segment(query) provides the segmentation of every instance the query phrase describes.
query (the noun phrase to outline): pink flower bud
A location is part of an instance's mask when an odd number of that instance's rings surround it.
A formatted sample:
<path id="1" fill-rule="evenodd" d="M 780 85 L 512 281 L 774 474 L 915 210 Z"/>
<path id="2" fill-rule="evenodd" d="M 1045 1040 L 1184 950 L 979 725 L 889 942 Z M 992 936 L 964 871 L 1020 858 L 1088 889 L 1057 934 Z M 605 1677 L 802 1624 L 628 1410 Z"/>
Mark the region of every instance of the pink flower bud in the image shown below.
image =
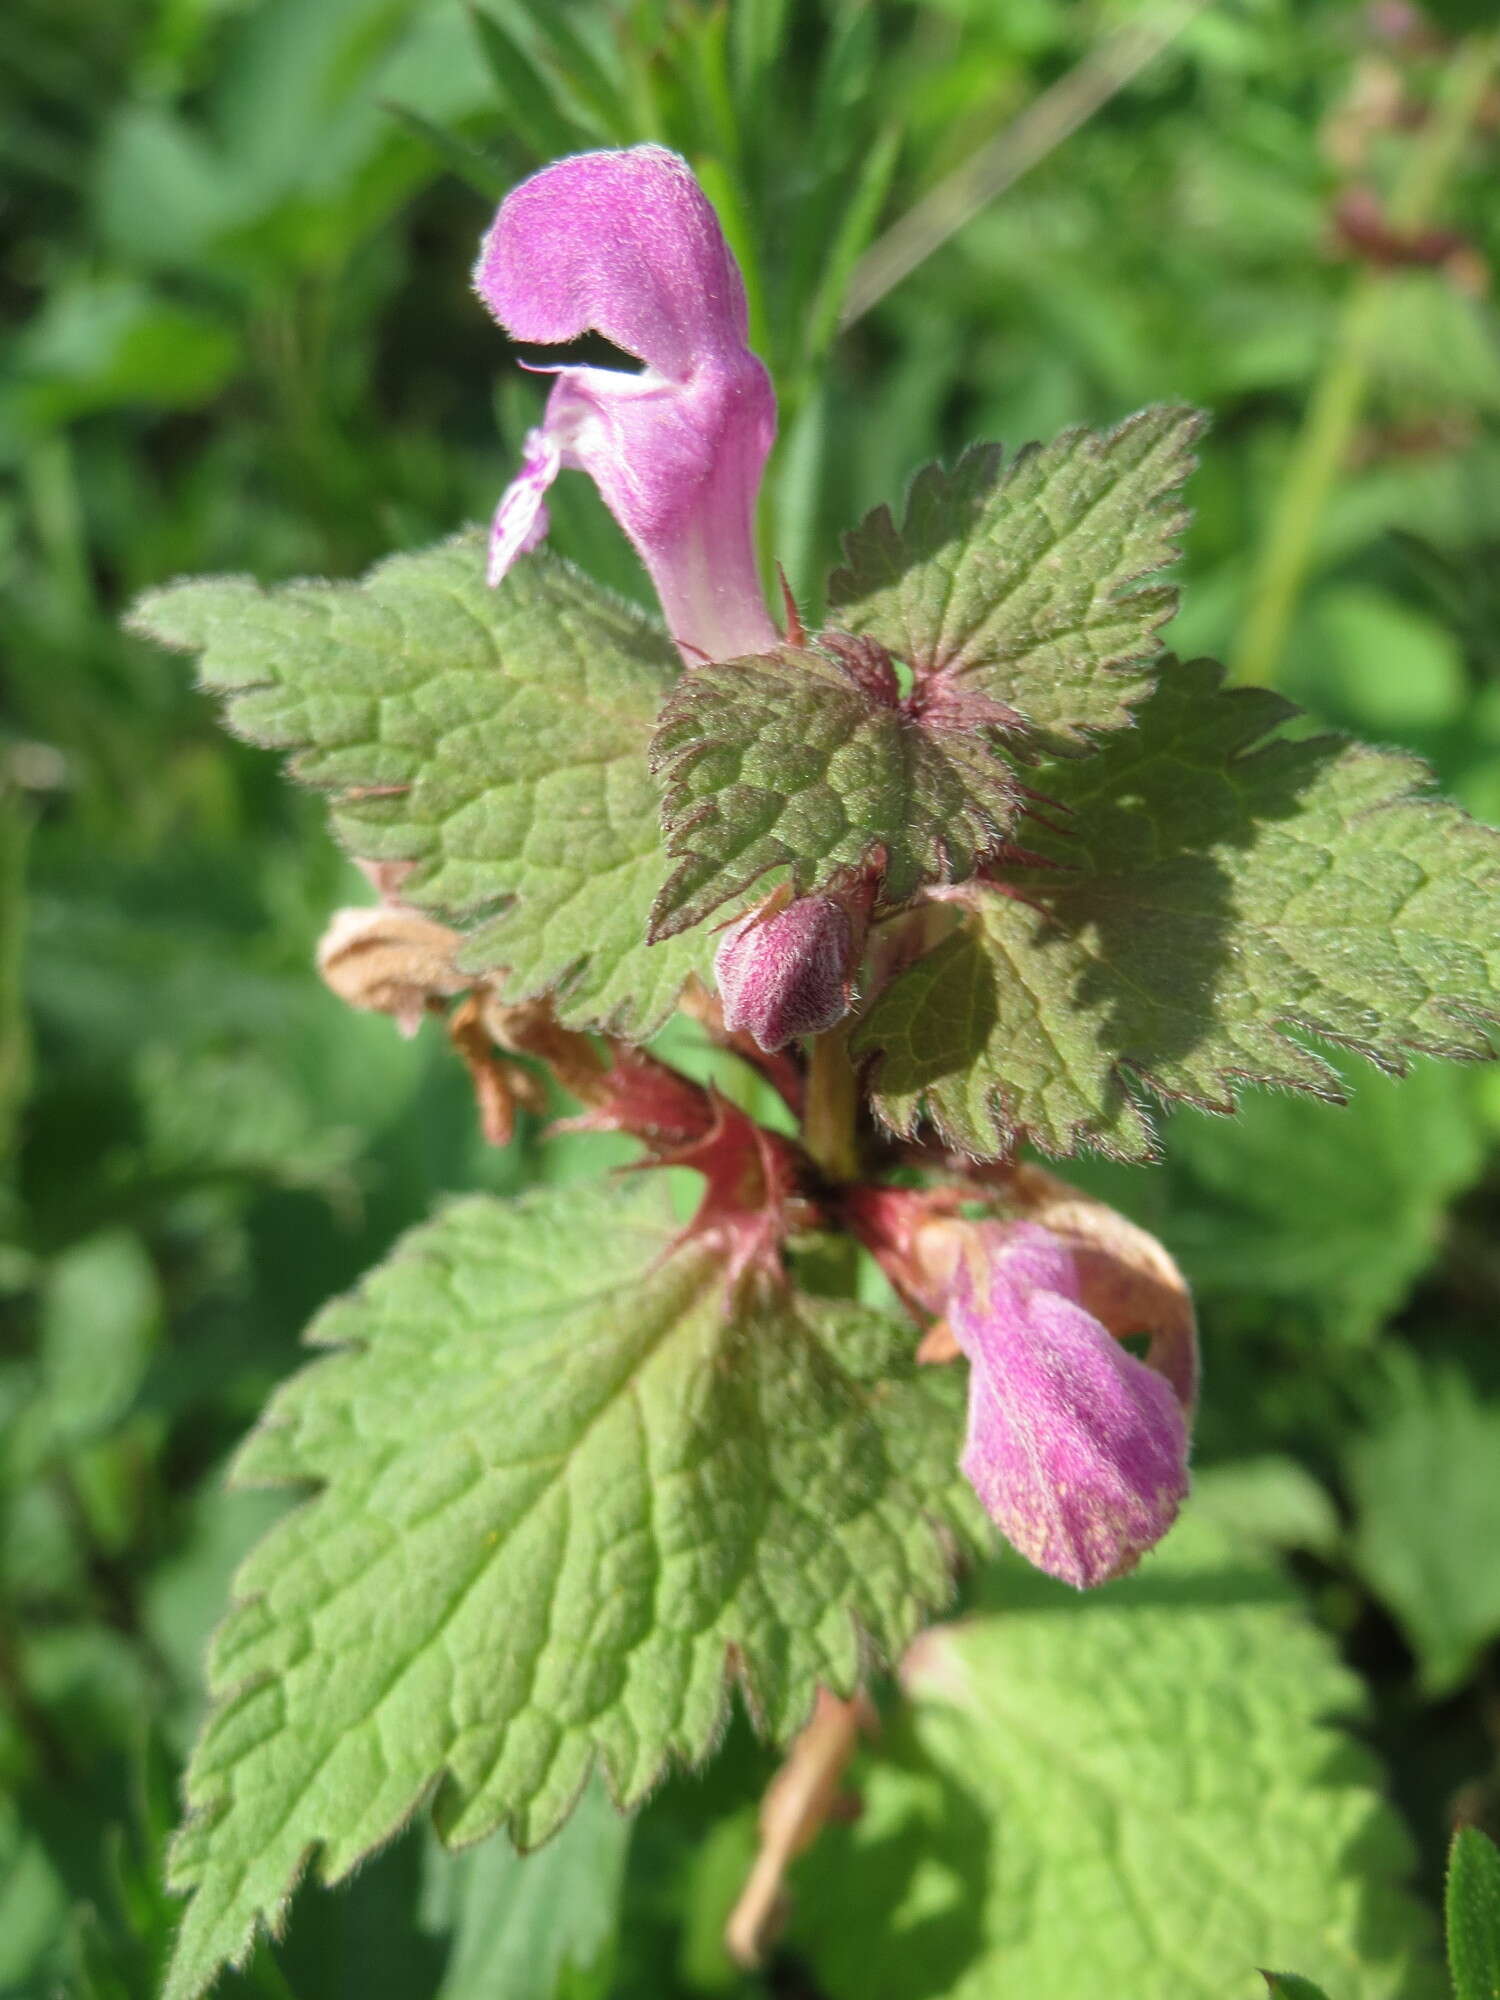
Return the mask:
<path id="1" fill-rule="evenodd" d="M 748 1031 L 763 1050 L 774 1053 L 796 1037 L 817 1034 L 834 1025 L 848 1011 L 854 940 L 851 919 L 840 901 L 826 895 L 799 898 L 776 910 L 769 903 L 727 929 L 716 954 L 715 969 L 727 1029 Z"/>
<path id="2" fill-rule="evenodd" d="M 987 1511 L 1014 1546 L 1038 1567 L 1080 1588 L 1124 1574 L 1168 1530 L 1187 1491 L 1188 1425 L 1172 1383 L 1122 1346 L 1081 1302 L 1082 1282 L 1074 1252 L 1050 1231 L 1032 1223 L 982 1224 L 965 1231 L 970 1245 L 954 1268 L 947 1320 L 970 1365 L 969 1415 L 961 1467 Z"/>

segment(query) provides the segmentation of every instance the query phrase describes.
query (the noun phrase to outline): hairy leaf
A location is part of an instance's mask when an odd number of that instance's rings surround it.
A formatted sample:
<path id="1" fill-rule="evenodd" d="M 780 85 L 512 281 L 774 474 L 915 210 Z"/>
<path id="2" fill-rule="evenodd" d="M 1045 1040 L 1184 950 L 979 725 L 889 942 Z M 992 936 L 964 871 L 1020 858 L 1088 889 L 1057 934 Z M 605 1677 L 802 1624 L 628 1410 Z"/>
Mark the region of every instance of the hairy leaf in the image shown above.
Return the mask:
<path id="1" fill-rule="evenodd" d="M 661 717 L 652 758 L 669 779 L 661 818 L 677 868 L 663 888 L 653 915 L 653 936 L 666 937 L 697 923 L 772 867 L 786 864 L 799 891 L 811 891 L 883 854 L 884 893 L 892 903 L 907 900 L 924 881 L 945 882 L 968 876 L 999 844 L 1014 813 L 1015 787 L 1010 771 L 972 720 L 908 715 L 893 697 L 884 699 L 825 653 L 788 646 L 771 655 L 694 669 L 683 678 Z"/>
<path id="2" fill-rule="evenodd" d="M 669 1014 L 686 975 L 707 963 L 704 939 L 646 950 L 646 919 L 663 870 L 656 791 L 645 756 L 655 714 L 677 674 L 675 652 L 659 628 L 544 551 L 527 558 L 494 592 L 485 587 L 482 537 L 470 534 L 417 554 L 393 557 L 356 584 L 295 583 L 268 591 L 243 578 L 185 581 L 143 598 L 132 616 L 136 631 L 201 655 L 203 683 L 224 697 L 229 724 L 253 742 L 293 751 L 292 774 L 330 794 L 336 832 L 362 858 L 416 863 L 402 895 L 460 927 L 474 926 L 464 956 L 471 970 L 507 967 L 516 999 L 559 986 L 559 1014 L 572 1025 L 602 1023 L 644 1037 Z"/>
<path id="3" fill-rule="evenodd" d="M 732 1676 L 765 1729 L 781 1739 L 803 1722 L 818 1683 L 849 1691 L 874 1657 L 892 1657 L 948 1593 L 951 1545 L 978 1517 L 956 1473 L 959 1391 L 946 1372 L 914 1367 L 910 1329 L 855 1305 L 754 1288 L 729 1312 L 722 1261 L 701 1243 L 676 1249 L 661 1188 L 561 1191 L 515 1203 L 472 1197 L 413 1235 L 355 1295 L 324 1312 L 310 1337 L 340 1350 L 286 1385 L 243 1454 L 240 1472 L 252 1481 L 316 1482 L 319 1494 L 276 1527 L 238 1574 L 239 1603 L 217 1636 L 209 1671 L 218 1702 L 189 1766 L 190 1817 L 173 1852 L 173 1884 L 192 1891 L 167 1996 L 184 2000 L 248 1949 L 258 1922 L 274 1926 L 309 1855 L 336 1881 L 431 1797 L 442 1836 L 459 1845 L 506 1825 L 523 1847 L 545 1840 L 567 1816 L 597 1758 L 621 1806 L 641 1800 L 670 1758 L 701 1759 L 722 1727 Z"/>
<path id="4" fill-rule="evenodd" d="M 1492 1053 L 1486 1027 L 1498 1017 L 1500 837 L 1426 795 L 1427 770 L 1414 759 L 1327 738 L 1262 740 L 1292 710 L 1272 694 L 1220 688 L 1217 667 L 1201 661 L 1170 672 L 1131 730 L 1084 761 L 1051 765 L 1037 781 L 1066 816 L 1066 832 L 1027 825 L 1025 840 L 1057 866 L 1011 873 L 1018 895 L 976 884 L 965 924 L 891 984 L 862 1023 L 856 1046 L 882 1055 L 876 1077 L 882 1113 L 901 1132 L 913 1128 L 924 1106 L 949 1142 L 981 1157 L 1005 1151 L 1024 1135 L 1054 1154 L 1089 1146 L 1121 1158 L 1152 1158 L 1155 1147 L 1138 1088 L 1227 1112 L 1243 1082 L 1283 1085 L 1341 1102 L 1340 1078 L 1294 1037 L 1300 1033 L 1344 1044 L 1399 1074 L 1409 1051 L 1473 1057 Z"/>
<path id="5" fill-rule="evenodd" d="M 1095 734 L 1123 728 L 1152 685 L 1158 631 L 1177 609 L 1176 589 L 1143 581 L 1174 561 L 1187 516 L 1179 499 L 1205 419 L 1196 410 L 1153 405 L 1106 433 L 1071 430 L 1045 446 L 1027 446 L 1005 467 L 998 445 L 972 447 L 950 472 L 932 465 L 913 481 L 900 528 L 882 505 L 844 539 L 845 561 L 829 580 L 831 621 L 878 640 L 918 672 L 951 675 L 1018 710 L 1037 748 L 1053 756 L 1079 752 Z"/>
<path id="6" fill-rule="evenodd" d="M 1429 1919 L 1400 1887 L 1414 1858 L 1368 1753 L 1329 1721 L 1359 1708 L 1360 1690 L 1273 1568 L 1191 1513 L 1135 1576 L 1098 1593 L 1072 1594 L 1042 1578 L 1000 1570 L 988 1590 L 1000 1613 L 937 1629 L 918 1640 L 903 1671 L 915 1708 L 915 1735 L 897 1736 L 859 1777 L 865 1810 L 853 1830 L 829 1830 L 803 1869 L 798 1924 L 829 2000 L 902 2000 L 919 1991 L 964 2000 L 1011 1994 L 1082 2000 L 1117 1994 L 1136 2000 L 1250 2000 L 1266 1991 L 1257 1967 L 1294 1965 L 1343 2000 L 1424 2000 L 1438 1990 Z"/>

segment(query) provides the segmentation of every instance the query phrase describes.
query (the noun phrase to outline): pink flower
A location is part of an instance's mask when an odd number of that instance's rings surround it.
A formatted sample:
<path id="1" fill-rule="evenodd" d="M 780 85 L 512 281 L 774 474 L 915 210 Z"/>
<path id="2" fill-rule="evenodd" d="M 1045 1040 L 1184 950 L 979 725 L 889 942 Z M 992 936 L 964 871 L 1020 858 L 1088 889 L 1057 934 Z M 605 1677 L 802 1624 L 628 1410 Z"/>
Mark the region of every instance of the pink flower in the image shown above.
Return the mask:
<path id="1" fill-rule="evenodd" d="M 775 397 L 764 366 L 748 348 L 743 282 L 712 209 L 684 160 L 658 145 L 575 155 L 548 166 L 507 195 L 484 242 L 473 280 L 482 302 L 517 340 L 560 345 L 594 329 L 645 363 L 640 374 L 585 366 L 560 366 L 542 423 L 527 439 L 522 469 L 500 501 L 491 534 L 489 578 L 497 584 L 518 555 L 536 546 L 547 531 L 546 492 L 562 467 L 584 470 L 593 478 L 652 576 L 672 635 L 687 658 L 729 658 L 767 651 L 780 641 L 760 590 L 753 536 L 756 495 L 775 430 Z"/>
<path id="2" fill-rule="evenodd" d="M 1081 1302 L 1082 1280 L 1074 1251 L 1048 1229 L 1024 1222 L 966 1228 L 967 1247 L 954 1264 L 946 1304 L 947 1321 L 970 1366 L 968 1427 L 961 1467 L 991 1517 L 1014 1546 L 1038 1567 L 1080 1588 L 1098 1584 L 1126 1572 L 1169 1528 L 1187 1491 L 1188 1429 L 1186 1411 L 1168 1378 L 1131 1354 Z"/>
<path id="3" fill-rule="evenodd" d="M 776 897 L 728 928 L 718 948 L 714 967 L 726 1029 L 748 1031 L 763 1051 L 774 1053 L 796 1037 L 822 1033 L 843 1017 L 850 1005 L 850 973 L 855 944 L 853 924 L 844 906 L 831 896 L 798 897 L 778 908 Z"/>

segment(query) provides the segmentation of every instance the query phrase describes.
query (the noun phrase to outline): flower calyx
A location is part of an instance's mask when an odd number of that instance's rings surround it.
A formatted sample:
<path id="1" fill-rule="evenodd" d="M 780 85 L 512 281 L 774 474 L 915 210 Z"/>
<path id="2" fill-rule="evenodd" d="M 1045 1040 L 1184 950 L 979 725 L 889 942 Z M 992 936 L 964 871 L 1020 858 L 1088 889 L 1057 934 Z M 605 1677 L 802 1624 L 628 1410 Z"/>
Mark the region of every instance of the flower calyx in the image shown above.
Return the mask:
<path id="1" fill-rule="evenodd" d="M 554 1129 L 621 1132 L 641 1140 L 648 1154 L 629 1171 L 671 1166 L 690 1168 L 706 1183 L 696 1212 L 671 1247 L 707 1241 L 722 1254 L 730 1290 L 750 1271 L 782 1281 L 781 1247 L 787 1238 L 811 1226 L 815 1212 L 806 1192 L 812 1182 L 808 1162 L 795 1144 L 760 1125 L 717 1091 L 697 1083 L 647 1053 L 623 1043 L 613 1043 L 610 1064 L 594 1078 L 587 1111 Z"/>

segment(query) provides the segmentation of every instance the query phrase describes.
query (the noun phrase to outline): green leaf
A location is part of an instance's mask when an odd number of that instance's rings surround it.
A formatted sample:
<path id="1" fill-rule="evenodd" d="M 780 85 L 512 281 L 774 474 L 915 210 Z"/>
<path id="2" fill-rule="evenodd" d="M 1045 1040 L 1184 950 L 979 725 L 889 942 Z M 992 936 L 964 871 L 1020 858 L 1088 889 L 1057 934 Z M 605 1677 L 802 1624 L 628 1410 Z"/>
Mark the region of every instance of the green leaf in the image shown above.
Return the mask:
<path id="1" fill-rule="evenodd" d="M 10 1994 L 45 1993 L 58 1990 L 53 1980 L 60 1969 L 69 1912 L 69 1889 L 40 1832 L 12 1797 L 0 1792 L 0 1990 Z"/>
<path id="2" fill-rule="evenodd" d="M 1500 836 L 1426 795 L 1428 771 L 1414 759 L 1326 738 L 1261 740 L 1292 711 L 1276 695 L 1221 688 L 1219 668 L 1204 661 L 1174 667 L 1128 731 L 1085 760 L 1050 765 L 1036 781 L 1066 816 L 1067 832 L 1026 823 L 1023 838 L 1055 867 L 1012 871 L 1018 895 L 974 885 L 966 923 L 879 995 L 855 1038 L 858 1051 L 881 1054 L 876 1081 L 883 1116 L 908 1133 L 924 1107 L 949 1142 L 981 1157 L 1005 1152 L 1022 1134 L 1055 1155 L 1089 1147 L 1126 1160 L 1155 1157 L 1141 1089 L 1227 1112 L 1244 1082 L 1279 1085 L 1342 1101 L 1338 1075 L 1294 1037 L 1300 1033 L 1344 1044 L 1399 1075 L 1411 1050 L 1454 1057 L 1490 1055 L 1500 949 L 1494 919 Z"/>
<path id="3" fill-rule="evenodd" d="M 1260 1965 L 1297 1964 L 1346 2000 L 1414 2000 L 1435 1992 L 1429 1919 L 1401 1887 L 1414 1857 L 1369 1754 L 1328 1719 L 1358 1710 L 1360 1689 L 1274 1569 L 1189 1512 L 1163 1547 L 1127 1581 L 1084 1595 L 1005 1567 L 988 1587 L 1000 1613 L 932 1631 L 916 1643 L 903 1670 L 915 1716 L 857 1779 L 865 1808 L 854 1828 L 827 1830 L 800 1873 L 798 1930 L 829 2000 L 904 2000 L 917 1991 L 962 2000 L 1009 1994 L 1085 2000 L 1118 1994 L 1134 2000 L 1254 2000 Z"/>
<path id="4" fill-rule="evenodd" d="M 1205 421 L 1199 412 L 1176 406 L 1152 406 L 1105 433 L 1073 429 L 1046 446 L 1027 446 L 1005 468 L 1000 446 L 973 446 L 950 472 L 931 465 L 912 484 L 899 529 L 888 507 L 879 507 L 844 539 L 844 562 L 829 581 L 830 620 L 878 640 L 917 671 L 948 674 L 1021 712 L 1037 748 L 1054 756 L 1077 754 L 1098 733 L 1122 729 L 1153 683 L 1158 631 L 1176 611 L 1175 588 L 1143 582 L 1174 560 L 1187 517 L 1179 499 Z"/>
<path id="5" fill-rule="evenodd" d="M 474 923 L 463 958 L 473 971 L 509 967 L 508 993 L 519 999 L 558 987 L 558 1013 L 571 1025 L 606 1024 L 643 1039 L 670 1013 L 687 973 L 707 967 L 706 940 L 645 948 L 646 919 L 663 870 L 657 795 L 644 755 L 655 715 L 679 668 L 661 629 L 544 551 L 517 565 L 497 591 L 485 587 L 482 536 L 472 533 L 420 553 L 392 558 L 356 584 L 293 583 L 267 592 L 245 578 L 191 580 L 145 596 L 132 615 L 133 628 L 166 644 L 202 653 L 202 681 L 224 697 L 229 725 L 255 743 L 294 751 L 292 774 L 331 795 L 335 831 L 362 858 L 416 862 L 402 895 L 460 927 Z"/>
<path id="6" fill-rule="evenodd" d="M 653 937 L 667 937 L 696 924 L 770 868 L 786 865 L 799 891 L 811 890 L 884 854 L 885 897 L 904 902 L 926 881 L 950 881 L 970 874 L 1001 841 L 1015 806 L 1014 780 L 979 728 L 956 717 L 952 727 L 907 714 L 819 650 L 787 646 L 773 654 L 696 668 L 682 679 L 662 715 L 653 744 L 653 763 L 668 779 L 661 820 L 678 867 L 663 888 L 653 914 Z"/>
<path id="7" fill-rule="evenodd" d="M 590 1782 L 558 1836 L 536 1854 L 522 1855 L 498 1838 L 453 1857 L 432 1846 L 422 1907 L 425 1922 L 453 1933 L 438 2000 L 605 2000 L 632 1823 L 613 1807 L 602 1784 Z"/>
<path id="8" fill-rule="evenodd" d="M 1265 1455 L 1218 1464 L 1194 1476 L 1193 1495 L 1196 1514 L 1236 1538 L 1269 1549 L 1307 1549 L 1328 1557 L 1337 1549 L 1342 1535 L 1337 1509 L 1327 1490 L 1295 1458 Z"/>
<path id="9" fill-rule="evenodd" d="M 1274 2000 L 1327 2000 L 1327 1996 L 1321 1987 L 1297 1974 L 1265 1971 L 1262 1975 Z"/>
<path id="10" fill-rule="evenodd" d="M 1170 1220 L 1172 1246 L 1198 1295 L 1241 1310 L 1248 1303 L 1283 1326 L 1306 1325 L 1317 1338 L 1356 1342 L 1370 1339 L 1401 1304 L 1431 1260 L 1449 1206 L 1483 1171 L 1486 1153 L 1471 1074 L 1423 1062 L 1399 1082 L 1344 1061 L 1337 1063 L 1350 1103 L 1337 1119 L 1308 1099 L 1268 1094 L 1247 1100 L 1233 1120 L 1185 1115 L 1173 1120 L 1160 1215 Z"/>
<path id="11" fill-rule="evenodd" d="M 1445 1897 L 1448 1953 L 1455 2000 L 1500 2000 L 1500 1850 L 1476 1827 L 1461 1827 L 1455 1835 L 1450 1853 Z"/>
<path id="12" fill-rule="evenodd" d="M 1418 1061 L 1404 1079 L 1390 1078 L 1337 1051 L 1333 1060 L 1349 1102 L 1334 1117 L 1318 1098 L 1260 1091 L 1243 1098 L 1233 1118 L 1179 1110 L 1163 1133 L 1165 1160 L 1152 1172 L 1098 1158 L 1074 1160 L 1068 1175 L 1150 1231 L 1169 1240 L 1208 1325 L 1273 1337 L 1282 1348 L 1321 1349 L 1330 1369 L 1346 1367 L 1333 1348 L 1367 1344 L 1400 1308 L 1433 1258 L 1450 1205 L 1482 1175 L 1486 1157 L 1483 1099 L 1490 1077 L 1476 1066 Z M 1263 1443 L 1286 1442 L 1273 1426 Z"/>
<path id="13" fill-rule="evenodd" d="M 1417 1655 L 1423 1690 L 1434 1698 L 1450 1693 L 1468 1678 L 1481 1651 L 1500 1634 L 1500 1544 L 1495 1533 L 1495 1469 L 1500 1460 L 1500 1396 L 1483 1396 L 1468 1370 L 1451 1360 L 1423 1367 L 1414 1360 L 1398 1368 L 1393 1357 L 1389 1403 L 1371 1429 L 1349 1446 L 1346 1469 L 1356 1516 L 1350 1554 L 1367 1583 L 1394 1613 Z"/>
<path id="14" fill-rule="evenodd" d="M 258 1923 L 275 1926 L 308 1856 L 320 1852 L 322 1879 L 336 1882 L 431 1798 L 443 1838 L 456 1846 L 507 1826 L 523 1848 L 544 1841 L 564 1821 L 597 1759 L 622 1808 L 643 1798 L 670 1759 L 701 1760 L 717 1737 L 735 1678 L 764 1729 L 781 1740 L 804 1721 L 817 1683 L 849 1691 L 877 1658 L 892 1658 L 949 1592 L 949 1554 L 979 1517 L 955 1470 L 960 1390 L 947 1372 L 915 1367 L 909 1328 L 859 1306 L 750 1286 L 730 1313 L 721 1259 L 702 1243 L 677 1248 L 665 1190 L 639 1182 L 628 1189 L 563 1189 L 513 1204 L 473 1197 L 411 1236 L 358 1293 L 324 1312 L 310 1338 L 339 1350 L 285 1386 L 241 1457 L 248 1481 L 315 1483 L 319 1494 L 278 1526 L 246 1563 L 209 1667 L 218 1703 L 188 1769 L 190 1817 L 173 1852 L 173 1885 L 191 1891 L 167 2000 L 186 2000 L 248 1950 Z"/>
<path id="15" fill-rule="evenodd" d="M 162 1306 L 160 1286 L 152 1262 L 139 1237 L 123 1228 L 105 1231 L 71 1246 L 47 1269 L 40 1301 L 40 1366 L 36 1402 L 28 1415 L 55 1448 L 77 1443 L 105 1432 L 125 1414 L 139 1390 L 159 1337 Z"/>

